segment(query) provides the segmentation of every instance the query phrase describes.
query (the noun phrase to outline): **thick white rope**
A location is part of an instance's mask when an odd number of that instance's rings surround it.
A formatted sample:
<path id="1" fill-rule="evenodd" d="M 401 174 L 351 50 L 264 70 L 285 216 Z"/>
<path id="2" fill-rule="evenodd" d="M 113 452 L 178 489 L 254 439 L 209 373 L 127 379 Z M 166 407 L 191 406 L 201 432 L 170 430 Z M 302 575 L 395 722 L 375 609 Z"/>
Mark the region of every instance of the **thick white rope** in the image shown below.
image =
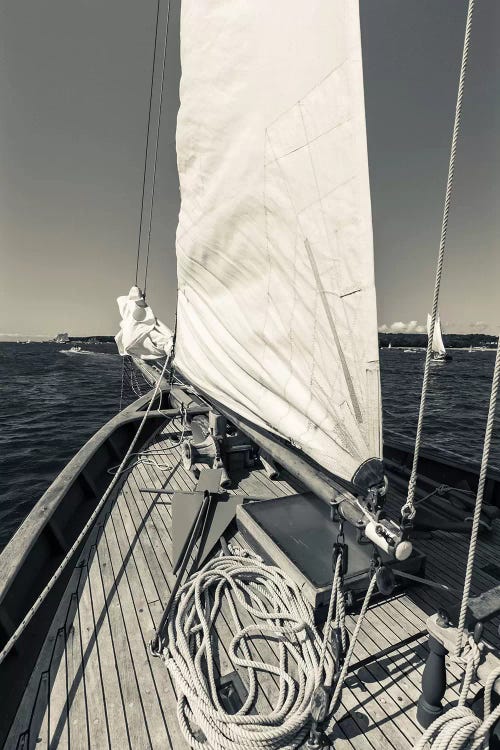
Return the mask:
<path id="1" fill-rule="evenodd" d="M 179 589 L 167 628 L 167 646 L 162 654 L 174 681 L 178 696 L 177 717 L 185 739 L 194 750 L 205 750 L 207 745 L 214 750 L 235 750 L 242 748 L 265 750 L 299 747 L 307 736 L 312 695 L 321 684 L 331 685 L 335 666 L 329 646 L 331 626 L 335 610 L 335 621 L 341 628 L 345 645 L 345 611 L 341 586 L 341 557 L 337 558 L 327 618 L 322 640 L 315 627 L 312 608 L 302 597 L 299 587 L 279 568 L 264 564 L 261 559 L 241 554 L 235 549 L 231 555 L 224 555 L 208 561 L 202 569 L 191 576 Z M 247 670 L 248 694 L 242 707 L 235 714 L 228 714 L 221 705 L 216 686 L 211 634 L 219 610 L 224 600 L 227 604 L 235 627 L 235 633 L 229 646 L 229 656 L 233 665 Z M 257 672 L 264 672 L 279 679 L 279 695 L 273 709 L 265 714 L 250 714 L 258 691 Z M 348 652 L 337 682 L 331 704 L 335 705 L 340 695 L 354 649 L 376 582 L 374 575 L 370 582 L 354 631 Z M 260 637 L 278 642 L 278 664 L 252 659 L 250 644 Z M 236 607 L 236 601 L 257 623 L 244 626 Z M 206 742 L 198 734 L 195 727 L 203 732 Z"/>
<path id="2" fill-rule="evenodd" d="M 500 338 L 499 336 L 495 361 L 487 420 L 479 478 L 473 520 L 462 599 L 458 624 L 457 640 L 455 646 L 455 656 L 459 655 L 462 647 L 463 635 L 474 565 L 475 556 L 480 524 L 480 518 L 489 461 L 492 434 L 494 425 L 500 375 Z"/>
<path id="3" fill-rule="evenodd" d="M 474 0 L 469 1 L 457 99 L 455 116 L 445 197 L 439 249 L 432 308 L 430 329 L 428 340 L 418 419 L 412 470 L 409 482 L 407 500 L 402 509 L 402 514 L 411 520 L 415 515 L 414 499 L 417 477 L 418 462 L 429 377 L 432 348 L 432 343 L 438 306 L 440 287 L 444 261 L 448 222 L 454 176 L 457 144 L 460 131 L 464 86 L 468 61 L 473 12 L 474 8 Z"/>
<path id="4" fill-rule="evenodd" d="M 341 576 L 342 556 L 338 555 L 336 561 L 328 610 L 323 632 L 323 640 L 320 655 L 319 669 L 322 675 L 324 672 L 325 663 L 332 621 L 334 620 L 334 608 L 336 609 L 335 624 L 341 619 L 339 616 L 339 604 L 342 599 L 341 608 L 343 605 L 343 593 L 341 589 Z M 344 637 L 343 645 L 345 645 L 345 632 Z M 345 618 L 345 609 L 344 616 Z"/>
<path id="5" fill-rule="evenodd" d="M 0 666 L 7 656 L 24 630 L 38 610 L 48 594 L 52 589 L 88 532 L 92 527 L 104 505 L 115 488 L 122 471 L 130 457 L 141 433 L 153 404 L 158 394 L 166 366 L 166 362 L 163 369 L 157 381 L 151 397 L 135 435 L 122 461 L 116 474 L 112 479 L 110 484 L 85 525 L 49 581 L 35 601 L 0 653 Z"/>
<path id="6" fill-rule="evenodd" d="M 168 626 L 168 646 L 164 651 L 165 661 L 174 681 L 178 695 L 177 717 L 186 741 L 197 750 L 205 750 L 207 745 L 214 750 L 297 748 L 307 736 L 311 699 L 315 690 L 324 681 L 321 666 L 322 641 L 315 628 L 312 608 L 303 598 L 297 585 L 277 567 L 267 565 L 257 559 L 231 555 L 213 558 L 180 587 Z M 229 654 L 232 664 L 247 671 L 248 695 L 242 707 L 234 714 L 228 714 L 221 705 L 216 686 L 211 631 L 223 599 L 229 608 L 235 627 L 235 634 L 229 646 Z M 278 678 L 279 694 L 275 705 L 267 714 L 248 713 L 254 704 L 257 690 L 257 671 Z M 249 644 L 263 638 L 278 642 L 278 663 L 253 659 Z M 331 680 L 334 664 L 329 651 L 323 659 L 327 679 Z M 236 603 L 257 623 L 244 626 L 237 611 Z M 201 742 L 192 725 L 199 727 L 208 742 Z M 294 664 L 293 673 L 289 666 L 290 661 Z"/>
<path id="7" fill-rule="evenodd" d="M 479 718 L 471 709 L 461 704 L 449 710 L 433 722 L 420 739 L 413 750 L 424 750 L 428 744 L 432 746 L 432 750 L 487 750 L 489 743 L 489 732 L 500 718 L 500 704 L 492 711 L 492 695 L 495 683 L 500 677 L 500 668 L 498 668 L 489 675 L 485 685 L 483 719 Z M 461 691 L 461 697 L 466 695 L 465 684 Z M 473 656 L 473 662 L 477 658 Z"/>
<path id="8" fill-rule="evenodd" d="M 433 750 L 475 750 L 488 747 L 489 731 L 500 717 L 500 706 L 491 712 L 491 697 L 495 682 L 500 676 L 500 668 L 490 674 L 486 683 L 485 688 L 483 720 L 476 716 L 472 710 L 465 705 L 480 659 L 481 654 L 479 645 L 475 643 L 472 635 L 468 634 L 467 641 L 464 648 L 464 627 L 474 566 L 474 562 L 479 530 L 480 518 L 488 465 L 492 433 L 494 424 L 500 376 L 500 338 L 497 348 L 483 450 L 469 550 L 454 653 L 452 658 L 465 666 L 465 675 L 457 706 L 445 712 L 442 716 L 435 720 L 421 738 L 415 750 L 421 750 L 431 741 Z"/>
<path id="9" fill-rule="evenodd" d="M 350 645 L 343 664 L 341 672 L 337 681 L 333 696 L 332 697 L 331 704 L 335 706 L 339 698 L 348 669 L 352 658 L 359 633 L 362 625 L 374 590 L 376 585 L 376 576 L 372 575 L 356 624 L 351 640 Z"/>

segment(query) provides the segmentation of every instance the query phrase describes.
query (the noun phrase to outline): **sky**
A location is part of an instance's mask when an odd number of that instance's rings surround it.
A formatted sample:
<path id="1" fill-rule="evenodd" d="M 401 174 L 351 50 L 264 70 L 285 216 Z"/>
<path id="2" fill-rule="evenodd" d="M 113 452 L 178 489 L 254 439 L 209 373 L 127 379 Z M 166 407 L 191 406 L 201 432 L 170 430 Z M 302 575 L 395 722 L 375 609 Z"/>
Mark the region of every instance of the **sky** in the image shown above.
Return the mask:
<path id="1" fill-rule="evenodd" d="M 0 4 L 0 334 L 52 336 L 63 330 L 73 335 L 112 334 L 118 329 L 117 295 L 127 293 L 135 278 L 145 140 L 157 0 L 46 0 L 42 3 L 6 0 Z M 360 0 L 379 326 L 384 330 L 420 330 L 431 304 L 467 5 L 466 0 Z M 451 332 L 496 331 L 500 328 L 499 282 L 500 278 L 500 44 L 500 5 L 497 0 L 478 0 L 474 16 L 469 72 L 465 87 L 463 127 L 459 144 L 440 308 L 444 330 Z M 175 150 L 175 124 L 178 105 L 179 55 L 179 0 L 172 0 L 151 240 L 148 299 L 158 317 L 172 326 L 176 306 L 175 237 L 179 200 Z M 162 0 L 160 27 L 165 23 L 168 3 Z M 153 103 L 153 121 L 157 110 L 159 75 Z M 162 52 L 160 39 L 156 69 L 159 74 Z M 141 253 L 140 275 L 143 279 L 145 247 Z"/>

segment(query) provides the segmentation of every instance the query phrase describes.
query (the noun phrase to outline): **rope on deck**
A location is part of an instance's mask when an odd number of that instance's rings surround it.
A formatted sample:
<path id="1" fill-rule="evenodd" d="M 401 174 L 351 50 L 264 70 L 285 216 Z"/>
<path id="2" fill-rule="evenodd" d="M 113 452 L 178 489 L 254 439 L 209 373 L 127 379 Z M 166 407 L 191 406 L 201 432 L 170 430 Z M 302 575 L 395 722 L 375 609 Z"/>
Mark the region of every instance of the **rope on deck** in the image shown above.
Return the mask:
<path id="1" fill-rule="evenodd" d="M 250 558 L 235 549 L 233 554 L 216 557 L 209 561 L 180 587 L 168 621 L 166 646 L 162 655 L 173 679 L 178 696 L 177 717 L 185 739 L 194 750 L 245 750 L 276 750 L 287 747 L 291 750 L 302 745 L 309 731 L 312 701 L 317 688 L 323 684 L 331 687 L 336 665 L 329 646 L 335 601 L 339 602 L 335 618 L 341 620 L 346 616 L 337 582 L 340 578 L 340 556 L 336 564 L 327 620 L 322 638 L 315 627 L 312 607 L 305 601 L 297 584 L 278 567 L 267 565 L 257 557 Z M 240 709 L 234 713 L 227 713 L 221 703 L 216 682 L 215 665 L 218 659 L 211 637 L 217 615 L 224 603 L 229 610 L 236 631 L 227 650 L 231 663 L 246 670 L 248 693 Z M 335 683 L 330 710 L 335 710 L 354 649 L 376 582 L 374 574 L 371 579 L 343 666 Z M 277 701 L 268 713 L 251 713 L 258 691 L 257 672 L 277 678 L 279 686 Z M 251 646 L 263 639 L 277 643 L 278 663 L 261 660 L 252 655 Z M 244 626 L 242 619 L 256 621 Z M 192 728 L 197 725 L 204 735 Z"/>
<path id="2" fill-rule="evenodd" d="M 241 555 L 225 555 L 211 560 L 180 587 L 168 625 L 168 646 L 164 651 L 164 659 L 174 681 L 178 695 L 177 715 L 182 732 L 192 748 L 203 750 L 208 746 L 214 750 L 297 748 L 306 738 L 312 696 L 323 677 L 320 665 L 322 644 L 315 627 L 312 608 L 302 597 L 299 587 L 281 569 Z M 216 656 L 213 651 L 211 633 L 217 614 L 223 603 L 229 608 L 236 632 L 229 646 L 229 655 L 233 664 L 247 671 L 248 694 L 241 708 L 234 714 L 228 714 L 221 704 L 217 688 L 215 670 Z M 276 705 L 266 714 L 250 713 L 256 699 L 258 687 L 257 671 L 279 679 L 279 694 Z M 279 664 L 253 658 L 250 646 L 265 637 L 278 643 Z M 329 652 L 324 655 L 325 672 L 330 679 L 333 673 L 333 660 Z M 236 606 L 236 602 L 246 615 L 255 618 L 258 622 L 244 626 Z M 193 723 L 200 728 L 206 739 L 204 743 L 192 727 Z M 293 662 L 295 677 L 291 673 L 289 662 Z"/>

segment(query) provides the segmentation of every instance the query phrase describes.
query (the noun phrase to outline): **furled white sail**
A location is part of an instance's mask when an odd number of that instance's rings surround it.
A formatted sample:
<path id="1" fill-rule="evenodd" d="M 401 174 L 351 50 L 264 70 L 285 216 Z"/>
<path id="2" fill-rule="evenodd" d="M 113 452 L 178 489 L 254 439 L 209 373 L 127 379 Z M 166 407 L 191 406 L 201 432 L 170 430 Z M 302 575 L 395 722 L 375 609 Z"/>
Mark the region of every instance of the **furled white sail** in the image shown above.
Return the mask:
<path id="1" fill-rule="evenodd" d="M 156 318 L 151 308 L 147 304 L 140 290 L 135 286 L 130 289 L 129 295 L 117 297 L 117 301 L 121 317 L 120 330 L 115 337 L 119 353 L 123 356 L 132 355 L 145 360 L 163 357 L 170 354 L 172 347 L 173 335 L 169 328 Z"/>
<path id="2" fill-rule="evenodd" d="M 432 352 L 436 354 L 442 355 L 446 355 L 446 350 L 443 342 L 441 328 L 439 313 L 437 313 L 434 329 L 434 332 L 432 342 Z M 430 335 L 431 321 L 431 317 L 428 313 L 427 320 L 427 330 L 428 336 Z"/>
<path id="3" fill-rule="evenodd" d="M 242 416 L 286 438 L 326 468 L 348 479 L 366 458 L 381 455 L 381 414 L 372 232 L 358 0 L 253 0 L 211 0 L 200 9 L 199 0 L 183 0 L 181 23 L 181 104 L 178 117 L 177 146 L 181 199 L 177 244 L 179 292 L 176 355 L 177 368 L 196 386 Z"/>

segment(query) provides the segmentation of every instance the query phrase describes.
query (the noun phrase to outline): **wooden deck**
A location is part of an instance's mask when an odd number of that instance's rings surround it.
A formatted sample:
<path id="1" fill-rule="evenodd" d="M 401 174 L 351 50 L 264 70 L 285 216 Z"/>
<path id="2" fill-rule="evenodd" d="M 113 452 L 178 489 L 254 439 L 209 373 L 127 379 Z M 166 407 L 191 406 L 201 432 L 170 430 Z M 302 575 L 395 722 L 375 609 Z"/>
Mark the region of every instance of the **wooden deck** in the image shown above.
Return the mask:
<path id="1" fill-rule="evenodd" d="M 115 495 L 111 497 L 82 554 L 53 623 L 5 747 L 12 748 L 110 748 L 138 750 L 187 748 L 177 723 L 175 691 L 163 661 L 150 655 L 147 647 L 163 611 L 173 580 L 171 573 L 171 512 L 167 495 L 140 492 L 145 487 L 191 490 L 195 483 L 182 467 L 178 448 L 170 448 L 179 438 L 172 424 L 155 439 L 149 448 L 166 451 L 154 459 L 170 468 L 161 469 L 142 463 L 131 470 Z M 427 587 L 415 586 L 404 593 L 371 605 L 356 647 L 354 662 L 373 655 L 374 660 L 353 672 L 347 679 L 336 721 L 329 731 L 337 749 L 411 750 L 420 734 L 415 714 L 426 650 L 424 635 L 406 646 L 398 643 L 425 629 L 425 617 L 454 598 Z M 427 574 L 433 579 L 460 589 L 463 579 L 468 539 L 438 532 L 418 545 L 428 556 Z M 270 481 L 262 471 L 253 471 L 232 491 L 265 497 L 291 494 L 302 489 L 295 481 Z M 473 589 L 476 593 L 499 582 L 482 568 L 495 560 L 500 536 L 497 529 L 480 543 Z M 233 671 L 226 651 L 231 635 L 231 620 L 223 609 L 218 630 L 221 674 Z M 270 709 L 278 685 L 269 679 L 257 698 L 262 710 Z M 460 676 L 456 666 L 450 665 L 450 683 L 445 700 L 455 700 Z M 391 653 L 377 660 L 377 652 L 394 645 Z M 352 631 L 356 619 L 349 616 L 348 627 Z M 394 495 L 391 502 L 400 503 L 400 498 Z"/>

